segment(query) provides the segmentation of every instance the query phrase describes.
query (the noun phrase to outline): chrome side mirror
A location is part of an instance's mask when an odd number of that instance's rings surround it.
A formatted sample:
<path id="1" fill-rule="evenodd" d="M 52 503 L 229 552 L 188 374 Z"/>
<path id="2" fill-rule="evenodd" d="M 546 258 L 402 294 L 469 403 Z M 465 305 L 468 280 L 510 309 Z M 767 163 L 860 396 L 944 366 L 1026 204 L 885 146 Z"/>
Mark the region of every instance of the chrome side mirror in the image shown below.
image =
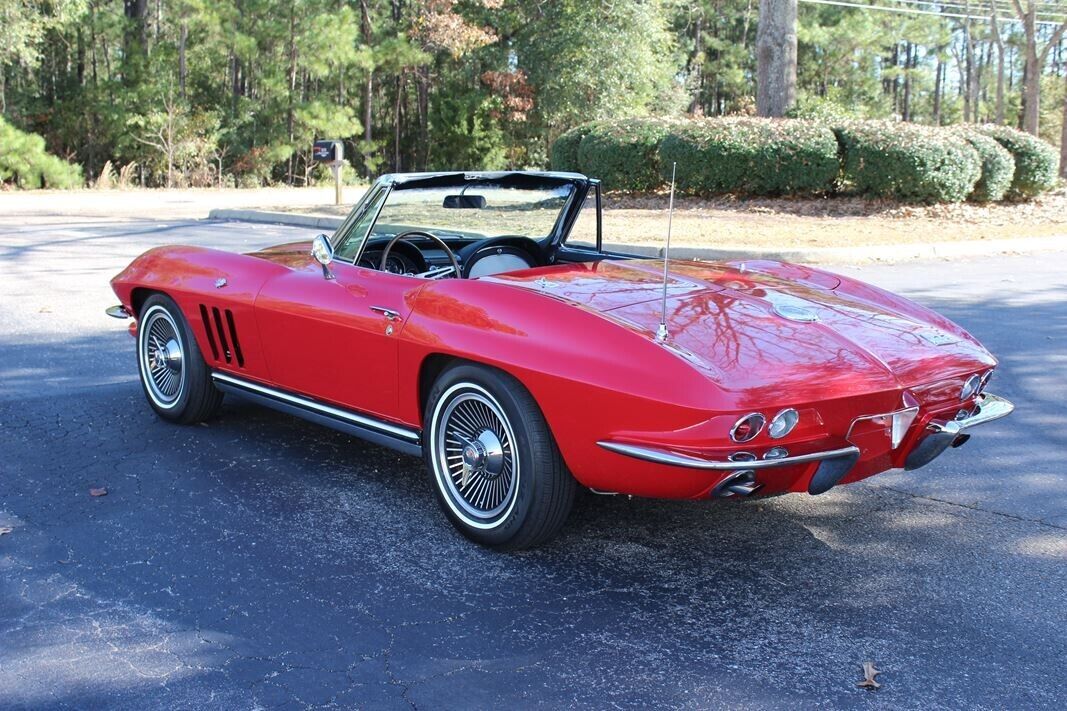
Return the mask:
<path id="1" fill-rule="evenodd" d="M 324 279 L 333 279 L 334 277 L 328 266 L 333 260 L 334 256 L 334 251 L 326 235 L 320 234 L 313 239 L 311 253 L 312 256 L 322 267 Z"/>

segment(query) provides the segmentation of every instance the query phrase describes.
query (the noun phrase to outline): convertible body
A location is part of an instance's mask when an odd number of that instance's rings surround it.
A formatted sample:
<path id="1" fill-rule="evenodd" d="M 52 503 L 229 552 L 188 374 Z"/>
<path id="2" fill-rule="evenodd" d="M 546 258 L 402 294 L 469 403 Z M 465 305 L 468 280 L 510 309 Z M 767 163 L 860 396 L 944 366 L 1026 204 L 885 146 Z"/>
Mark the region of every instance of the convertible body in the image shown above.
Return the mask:
<path id="1" fill-rule="evenodd" d="M 369 221 L 376 191 L 428 185 L 468 199 L 465 186 L 561 184 L 569 189 L 550 232 L 530 240 L 449 230 L 442 248 L 421 230 L 367 231 L 358 250 L 342 261 L 345 225 L 328 241 L 292 243 L 242 255 L 182 245 L 154 249 L 141 256 L 111 282 L 121 304 L 111 313 L 139 318 L 152 295 L 165 295 L 181 310 L 213 387 L 277 407 L 432 461 L 435 382 L 459 363 L 489 369 L 519 384 L 537 406 L 565 468 L 577 483 L 598 492 L 695 499 L 801 492 L 817 493 L 896 467 L 915 469 L 968 438 L 970 428 L 1010 413 L 1012 404 L 984 390 L 997 361 L 970 334 L 934 312 L 877 288 L 818 269 L 773 261 L 704 262 L 671 260 L 664 279 L 664 263 L 602 250 L 598 183 L 578 175 L 508 173 L 386 176 L 356 208 L 348 222 Z M 462 489 L 507 438 L 521 442 L 523 424 L 504 419 L 499 439 L 464 435 L 452 455 L 443 439 L 438 473 L 447 499 L 449 456 L 460 462 L 453 478 Z M 167 345 L 146 335 L 142 372 L 146 379 L 167 363 Z M 584 204 L 596 221 L 589 245 L 568 243 Z M 389 250 L 366 257 L 387 238 L 404 246 L 404 262 L 390 270 Z M 481 197 L 459 207 L 456 213 L 488 209 Z M 445 252 L 454 253 L 455 278 L 438 278 L 448 268 Z M 486 523 L 469 510 L 465 524 Z M 464 518 L 463 500 L 451 512 Z"/>

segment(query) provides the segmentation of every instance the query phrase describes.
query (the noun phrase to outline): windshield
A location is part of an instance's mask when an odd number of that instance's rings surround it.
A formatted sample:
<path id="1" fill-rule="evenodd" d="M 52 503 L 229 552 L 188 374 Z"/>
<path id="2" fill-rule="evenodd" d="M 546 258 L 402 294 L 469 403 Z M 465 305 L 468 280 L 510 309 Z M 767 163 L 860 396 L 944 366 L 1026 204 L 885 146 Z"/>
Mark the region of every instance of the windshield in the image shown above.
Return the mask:
<path id="1" fill-rule="evenodd" d="M 386 237 L 414 229 L 427 230 L 441 237 L 458 236 L 479 238 L 506 235 L 519 235 L 537 239 L 544 238 L 552 232 L 574 189 L 570 184 L 532 188 L 507 187 L 479 181 L 446 187 L 394 189 L 389 195 L 372 230 L 371 237 Z"/>

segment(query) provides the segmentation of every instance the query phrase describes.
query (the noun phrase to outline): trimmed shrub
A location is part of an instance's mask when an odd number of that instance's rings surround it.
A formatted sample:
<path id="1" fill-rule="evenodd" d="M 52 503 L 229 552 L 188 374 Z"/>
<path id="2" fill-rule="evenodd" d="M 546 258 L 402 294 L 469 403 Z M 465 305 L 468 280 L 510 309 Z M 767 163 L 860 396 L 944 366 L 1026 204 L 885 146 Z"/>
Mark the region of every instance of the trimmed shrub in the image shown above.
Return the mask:
<path id="1" fill-rule="evenodd" d="M 980 128 L 981 133 L 994 139 L 1012 154 L 1015 164 L 1014 175 L 1006 197 L 1015 200 L 1022 200 L 1030 198 L 1055 187 L 1058 178 L 1057 169 L 1059 158 L 1054 148 L 1047 143 L 1027 133 L 1005 126 L 986 125 Z"/>
<path id="2" fill-rule="evenodd" d="M 962 201 L 970 194 L 981 175 L 981 160 L 976 150 L 956 133 L 907 123 L 871 122 L 841 124 L 833 128 L 843 153 L 842 169 L 845 188 L 862 195 L 897 199 L 906 202 L 929 203 Z"/>
<path id="3" fill-rule="evenodd" d="M 599 122 L 589 122 L 570 129 L 559 136 L 553 143 L 550 150 L 550 160 L 551 170 L 562 171 L 576 172 L 580 170 L 578 155 L 579 146 L 582 140 Z"/>
<path id="4" fill-rule="evenodd" d="M 1015 161 L 1011 153 L 995 140 L 972 130 L 961 129 L 960 134 L 978 154 L 981 162 L 981 175 L 967 199 L 973 202 L 990 202 L 1002 200 L 1010 187 L 1015 170 Z"/>
<path id="5" fill-rule="evenodd" d="M 839 173 L 838 146 L 833 131 L 809 121 L 763 119 L 738 117 L 707 119 L 676 125 L 664 139 L 659 150 L 659 161 L 663 177 L 669 181 L 672 162 L 677 162 L 677 187 L 681 192 L 703 196 L 728 193 L 768 196 L 827 193 L 832 189 Z"/>
<path id="6" fill-rule="evenodd" d="M 658 159 L 659 144 L 677 122 L 666 119 L 644 118 L 636 118 L 595 124 L 581 140 L 578 151 L 578 162 L 581 173 L 601 179 L 605 190 L 636 192 L 656 190 L 663 182 L 660 173 Z"/>
<path id="7" fill-rule="evenodd" d="M 19 130 L 0 117 L 0 183 L 11 181 L 18 187 L 32 189 L 44 186 L 52 188 L 68 188 L 81 187 L 83 183 L 81 168 L 46 152 L 44 139 L 39 135 Z"/>

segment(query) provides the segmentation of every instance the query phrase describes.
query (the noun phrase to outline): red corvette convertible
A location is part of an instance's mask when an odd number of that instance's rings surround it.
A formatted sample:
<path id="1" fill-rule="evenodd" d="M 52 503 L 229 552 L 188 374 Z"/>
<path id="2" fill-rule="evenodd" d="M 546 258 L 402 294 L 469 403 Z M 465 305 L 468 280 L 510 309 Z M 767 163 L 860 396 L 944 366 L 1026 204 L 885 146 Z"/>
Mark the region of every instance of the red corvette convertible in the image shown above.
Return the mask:
<path id="1" fill-rule="evenodd" d="M 140 377 L 149 405 L 164 419 L 188 425 L 211 417 L 229 392 L 425 459 L 444 512 L 466 536 L 504 550 L 545 542 L 562 527 L 578 487 L 650 497 L 705 499 L 797 492 L 817 493 L 893 468 L 915 469 L 968 440 L 970 428 L 1011 413 L 1011 403 L 983 391 L 997 362 L 973 337 L 944 317 L 885 291 L 817 269 L 761 259 L 716 263 L 651 260 L 603 250 L 599 182 L 573 173 L 498 172 L 388 175 L 376 181 L 335 234 L 242 255 L 183 245 L 147 251 L 111 281 L 120 302 L 109 314 L 134 319 Z"/>

